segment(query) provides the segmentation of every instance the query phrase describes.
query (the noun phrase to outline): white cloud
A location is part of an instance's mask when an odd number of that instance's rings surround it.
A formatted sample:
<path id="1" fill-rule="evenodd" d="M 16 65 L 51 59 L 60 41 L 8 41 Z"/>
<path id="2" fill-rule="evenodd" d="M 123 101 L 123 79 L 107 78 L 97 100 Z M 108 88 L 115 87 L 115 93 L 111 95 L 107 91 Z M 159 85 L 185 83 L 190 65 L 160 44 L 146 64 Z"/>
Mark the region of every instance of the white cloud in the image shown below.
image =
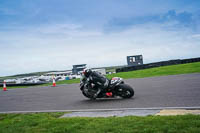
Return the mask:
<path id="1" fill-rule="evenodd" d="M 82 25 L 68 24 L 59 24 L 55 25 L 51 25 L 28 29 L 21 31 L 14 31 L 0 32 L 1 39 L 0 50 L 0 54 L 1 58 L 0 67 L 1 70 L 0 75 L 7 75 L 37 71 L 62 70 L 71 69 L 73 64 L 87 63 L 89 67 L 95 67 L 119 65 L 126 65 L 126 55 L 133 55 L 142 54 L 144 58 L 145 63 L 171 59 L 195 57 L 199 56 L 200 47 L 199 44 L 199 40 L 193 37 L 187 37 L 189 36 L 193 36 L 189 29 L 169 30 L 164 27 L 164 25 L 160 24 L 136 25 L 124 31 L 112 33 L 105 33 L 100 30 L 95 30 L 85 29 Z"/>
<path id="2" fill-rule="evenodd" d="M 199 39 L 200 39 L 200 34 L 194 34 L 188 37 L 192 38 Z"/>

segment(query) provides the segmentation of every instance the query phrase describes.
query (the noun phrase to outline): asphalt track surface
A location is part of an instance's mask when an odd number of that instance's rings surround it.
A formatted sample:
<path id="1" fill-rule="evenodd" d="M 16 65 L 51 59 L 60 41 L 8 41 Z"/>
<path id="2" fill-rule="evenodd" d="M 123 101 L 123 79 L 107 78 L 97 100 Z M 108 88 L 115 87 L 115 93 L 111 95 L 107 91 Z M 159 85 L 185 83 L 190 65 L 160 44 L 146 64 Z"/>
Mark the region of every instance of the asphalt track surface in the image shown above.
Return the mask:
<path id="1" fill-rule="evenodd" d="M 192 74 L 177 75 L 156 77 L 147 78 L 129 79 L 124 81 L 135 89 L 135 96 L 130 99 L 123 99 L 119 98 L 111 99 L 98 99 L 94 101 L 86 98 L 82 95 L 79 89 L 79 84 L 63 85 L 59 85 L 56 87 L 47 86 L 45 87 L 35 87 L 25 88 L 9 89 L 8 91 L 4 91 L 0 90 L 0 112 L 17 111 L 34 111 L 57 110 L 76 110 L 99 109 L 108 109 L 131 108 L 138 108 L 177 107 L 200 107 L 200 73 Z"/>

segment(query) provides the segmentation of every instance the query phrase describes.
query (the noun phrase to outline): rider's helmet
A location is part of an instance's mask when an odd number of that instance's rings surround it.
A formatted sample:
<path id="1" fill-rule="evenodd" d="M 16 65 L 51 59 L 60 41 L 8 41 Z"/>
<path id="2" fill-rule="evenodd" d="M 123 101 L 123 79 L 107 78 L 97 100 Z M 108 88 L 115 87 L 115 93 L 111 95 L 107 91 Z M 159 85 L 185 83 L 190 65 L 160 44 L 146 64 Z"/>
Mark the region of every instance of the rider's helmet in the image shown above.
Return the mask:
<path id="1" fill-rule="evenodd" d="M 89 76 L 92 72 L 92 70 L 90 69 L 84 69 L 83 71 L 83 75 L 85 75 L 86 77 L 90 77 Z"/>

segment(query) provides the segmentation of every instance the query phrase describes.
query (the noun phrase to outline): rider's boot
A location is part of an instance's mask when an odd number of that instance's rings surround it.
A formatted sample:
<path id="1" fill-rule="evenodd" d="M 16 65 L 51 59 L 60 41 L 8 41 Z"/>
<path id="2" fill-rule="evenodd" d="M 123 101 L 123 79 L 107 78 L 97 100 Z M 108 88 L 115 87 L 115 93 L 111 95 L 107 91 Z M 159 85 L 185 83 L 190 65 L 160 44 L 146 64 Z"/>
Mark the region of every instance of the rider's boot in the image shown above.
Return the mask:
<path id="1" fill-rule="evenodd" d="M 93 99 L 96 99 L 99 94 L 100 94 L 101 90 L 100 87 L 97 92 L 94 94 Z"/>

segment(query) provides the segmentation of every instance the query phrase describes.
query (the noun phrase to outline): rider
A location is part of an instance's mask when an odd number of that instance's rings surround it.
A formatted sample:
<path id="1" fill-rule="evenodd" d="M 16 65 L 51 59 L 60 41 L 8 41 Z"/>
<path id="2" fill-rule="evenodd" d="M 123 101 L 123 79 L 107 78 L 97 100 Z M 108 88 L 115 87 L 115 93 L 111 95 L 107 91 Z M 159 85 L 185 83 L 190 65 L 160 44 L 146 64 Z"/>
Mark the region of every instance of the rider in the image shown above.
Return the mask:
<path id="1" fill-rule="evenodd" d="M 109 81 L 106 77 L 95 71 L 93 71 L 90 69 L 85 69 L 83 70 L 83 74 L 88 80 L 89 78 L 89 82 L 94 84 L 96 84 L 94 85 L 98 87 L 98 91 L 95 93 L 93 98 L 95 99 L 98 95 L 99 94 L 100 94 L 102 90 L 107 88 L 109 83 Z"/>

